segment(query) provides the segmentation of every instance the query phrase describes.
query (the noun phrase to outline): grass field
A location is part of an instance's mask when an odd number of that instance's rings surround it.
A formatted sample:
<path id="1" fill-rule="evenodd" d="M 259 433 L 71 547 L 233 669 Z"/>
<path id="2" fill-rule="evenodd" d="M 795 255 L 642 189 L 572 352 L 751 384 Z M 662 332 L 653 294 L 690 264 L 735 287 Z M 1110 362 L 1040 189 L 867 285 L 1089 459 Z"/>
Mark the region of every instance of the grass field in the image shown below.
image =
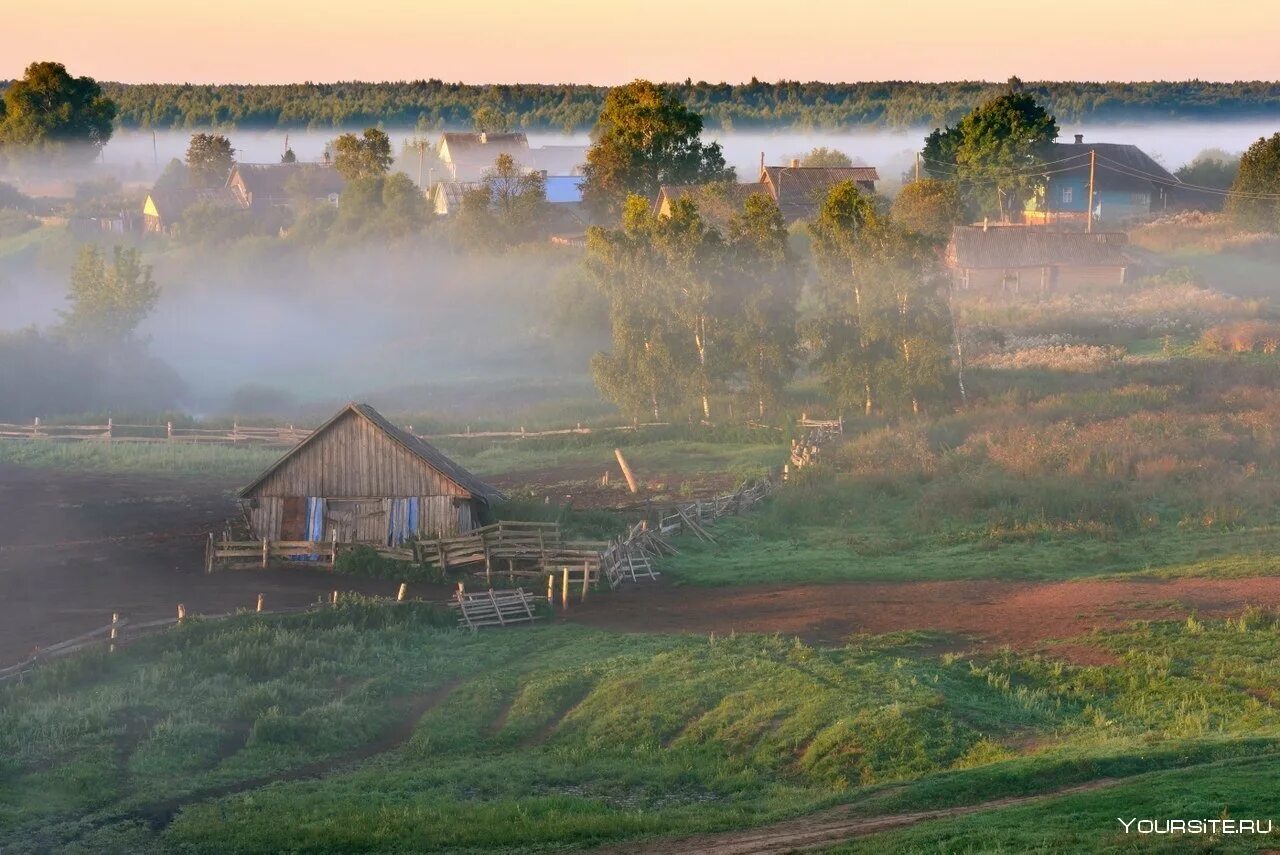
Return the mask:
<path id="1" fill-rule="evenodd" d="M 1278 767 L 1280 725 L 1270 668 L 1280 649 L 1276 616 L 1253 610 L 1232 621 L 1148 625 L 1092 639 L 1119 657 L 1116 665 L 1081 667 L 1010 652 L 987 659 L 932 654 L 930 636 L 859 637 L 827 651 L 777 637 L 637 637 L 562 627 L 477 635 L 435 628 L 439 617 L 426 607 L 380 607 L 357 603 L 319 615 L 195 624 L 109 656 L 104 653 L 42 668 L 32 682 L 0 692 L 0 845 L 7 851 L 329 851 L 375 847 L 385 851 L 530 850 L 584 846 L 609 840 L 740 827 L 847 801 L 865 815 L 965 804 L 1046 791 L 1099 778 L 1148 774 L 1150 783 L 1071 797 L 1060 817 L 1052 803 L 997 815 L 994 824 L 963 818 L 921 827 L 873 844 L 889 851 L 989 851 L 992 840 L 1012 851 L 1091 851 L 1114 840 L 1114 812 L 1177 804 L 1198 817 L 1268 810 L 1278 796 L 1258 783 Z"/>
<path id="2" fill-rule="evenodd" d="M 740 478 L 756 477 L 767 469 L 780 466 L 786 455 L 786 445 L 779 440 L 765 441 L 745 433 L 724 438 L 685 431 L 609 437 L 606 441 L 593 437 L 510 440 L 444 439 L 435 443 L 466 468 L 485 476 L 565 470 L 596 477 L 608 468 L 619 478 L 613 455 L 614 446 L 621 447 L 640 476 L 695 476 L 701 473 L 731 473 Z M 50 442 L 0 441 L 0 462 L 87 471 L 192 476 L 205 475 L 249 479 L 279 458 L 287 449 L 246 446 L 146 443 Z"/>

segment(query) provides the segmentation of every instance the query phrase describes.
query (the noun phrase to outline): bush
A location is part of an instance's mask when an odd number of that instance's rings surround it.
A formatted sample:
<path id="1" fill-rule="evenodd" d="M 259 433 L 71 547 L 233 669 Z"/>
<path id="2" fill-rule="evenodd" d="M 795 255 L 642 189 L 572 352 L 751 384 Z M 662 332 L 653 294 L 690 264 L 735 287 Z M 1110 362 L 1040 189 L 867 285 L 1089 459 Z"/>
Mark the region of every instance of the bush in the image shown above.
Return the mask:
<path id="1" fill-rule="evenodd" d="M 1280 324 L 1258 320 L 1252 320 L 1214 326 L 1204 332 L 1201 338 L 1201 344 L 1204 349 L 1213 352 L 1240 353 L 1260 352 L 1270 354 L 1275 353 L 1280 346 Z"/>

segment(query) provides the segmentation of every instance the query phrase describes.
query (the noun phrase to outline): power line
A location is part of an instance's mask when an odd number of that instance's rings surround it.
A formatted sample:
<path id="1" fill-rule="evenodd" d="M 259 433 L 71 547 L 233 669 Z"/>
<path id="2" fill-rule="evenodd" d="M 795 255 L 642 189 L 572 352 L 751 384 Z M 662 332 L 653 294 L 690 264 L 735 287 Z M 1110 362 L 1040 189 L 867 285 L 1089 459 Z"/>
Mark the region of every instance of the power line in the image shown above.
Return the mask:
<path id="1" fill-rule="evenodd" d="M 1280 200 L 1280 193 L 1262 193 L 1209 187 L 1187 183 L 1174 178 L 1173 180 L 1147 172 L 1136 167 L 1114 161 L 1100 154 L 1099 159 L 1107 163 L 1112 171 L 1132 177 L 1140 177 L 1157 184 L 1177 189 L 1185 189 L 1228 197 L 1233 196 L 1237 197 L 1267 200 Z"/>

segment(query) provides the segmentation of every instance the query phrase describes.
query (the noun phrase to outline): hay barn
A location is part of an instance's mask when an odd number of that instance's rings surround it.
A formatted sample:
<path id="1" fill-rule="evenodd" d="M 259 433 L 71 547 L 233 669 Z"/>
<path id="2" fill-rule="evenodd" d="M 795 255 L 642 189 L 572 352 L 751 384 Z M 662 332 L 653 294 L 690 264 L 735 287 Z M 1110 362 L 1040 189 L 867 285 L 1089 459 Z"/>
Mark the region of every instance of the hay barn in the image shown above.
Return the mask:
<path id="1" fill-rule="evenodd" d="M 271 540 L 323 540 L 398 545 L 410 538 L 452 536 L 480 526 L 487 507 L 503 495 L 453 461 L 426 441 L 392 424 L 368 404 L 350 403 L 239 492 L 254 536 Z"/>

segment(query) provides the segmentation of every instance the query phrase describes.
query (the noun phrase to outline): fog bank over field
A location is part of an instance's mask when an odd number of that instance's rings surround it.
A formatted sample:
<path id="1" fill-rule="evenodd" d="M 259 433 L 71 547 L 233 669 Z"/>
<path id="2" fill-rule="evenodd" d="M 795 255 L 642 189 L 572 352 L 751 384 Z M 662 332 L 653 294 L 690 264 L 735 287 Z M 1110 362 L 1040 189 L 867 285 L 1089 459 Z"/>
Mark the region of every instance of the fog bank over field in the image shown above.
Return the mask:
<path id="1" fill-rule="evenodd" d="M 879 167 L 884 178 L 894 177 L 911 167 L 916 152 L 930 128 L 892 129 L 854 127 L 846 132 L 781 130 L 777 132 L 741 131 L 708 131 L 703 138 L 721 142 L 728 163 L 737 170 L 740 178 L 754 177 L 762 151 L 770 165 L 783 162 L 819 146 L 841 150 L 862 163 Z M 1075 133 L 1083 133 L 1089 141 L 1135 144 L 1172 170 L 1190 161 L 1203 149 L 1215 147 L 1231 152 L 1241 151 L 1260 137 L 1280 130 L 1280 114 L 1275 119 L 1234 122 L 1178 122 L 1115 125 L 1063 123 L 1059 140 L 1070 141 Z M 157 163 L 161 169 L 171 158 L 182 158 L 193 130 L 156 130 L 154 149 L 151 131 L 123 129 L 117 132 L 105 148 L 103 159 L 106 164 L 127 168 L 136 165 L 148 173 Z M 285 139 L 301 160 L 320 160 L 327 143 L 343 131 L 332 129 L 287 131 L 227 130 L 242 162 L 277 162 L 285 149 Z M 589 144 L 587 134 L 528 133 L 531 146 Z M 412 128 L 386 128 L 396 145 L 416 134 Z M 415 132 L 435 142 L 439 131 Z"/>

